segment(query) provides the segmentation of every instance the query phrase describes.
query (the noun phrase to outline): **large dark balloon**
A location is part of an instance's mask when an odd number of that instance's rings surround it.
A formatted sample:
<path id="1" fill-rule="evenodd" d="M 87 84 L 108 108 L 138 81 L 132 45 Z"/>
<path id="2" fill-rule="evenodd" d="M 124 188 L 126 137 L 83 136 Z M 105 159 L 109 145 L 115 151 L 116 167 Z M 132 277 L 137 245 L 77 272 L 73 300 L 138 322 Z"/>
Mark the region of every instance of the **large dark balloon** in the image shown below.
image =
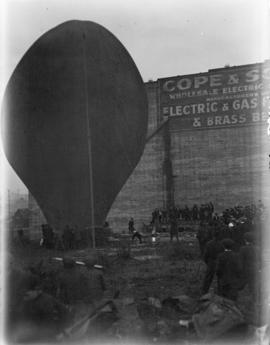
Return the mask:
<path id="1" fill-rule="evenodd" d="M 11 165 L 36 199 L 48 222 L 57 229 L 61 229 L 65 224 L 72 224 L 82 228 L 93 225 L 98 226 L 103 223 L 114 199 L 137 164 L 144 149 L 147 126 L 147 97 L 142 79 L 132 59 L 122 44 L 107 30 L 96 23 L 85 21 L 70 21 L 60 25 L 46 33 L 36 41 L 24 56 L 16 68 L 8 84 L 4 99 L 2 132 L 5 152 Z"/>

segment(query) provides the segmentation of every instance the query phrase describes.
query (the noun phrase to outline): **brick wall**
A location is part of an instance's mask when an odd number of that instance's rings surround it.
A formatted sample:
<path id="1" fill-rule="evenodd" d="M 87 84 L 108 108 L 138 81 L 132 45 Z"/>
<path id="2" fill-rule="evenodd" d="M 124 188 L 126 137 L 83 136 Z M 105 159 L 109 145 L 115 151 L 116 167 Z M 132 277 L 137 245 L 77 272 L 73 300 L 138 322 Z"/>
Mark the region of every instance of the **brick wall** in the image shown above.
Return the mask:
<path id="1" fill-rule="evenodd" d="M 182 132 L 176 131 L 172 131 L 172 148 L 173 172 L 176 175 L 175 180 L 175 203 L 181 205 L 193 205 L 195 202 L 199 204 L 205 202 L 212 201 L 219 212 L 225 208 L 238 204 L 245 204 L 263 199 L 267 202 L 267 189 L 269 192 L 269 183 L 262 182 L 263 176 L 266 181 L 268 175 L 270 175 L 267 146 L 269 146 L 269 140 L 265 126 L 245 126 L 241 127 L 191 131 Z"/>

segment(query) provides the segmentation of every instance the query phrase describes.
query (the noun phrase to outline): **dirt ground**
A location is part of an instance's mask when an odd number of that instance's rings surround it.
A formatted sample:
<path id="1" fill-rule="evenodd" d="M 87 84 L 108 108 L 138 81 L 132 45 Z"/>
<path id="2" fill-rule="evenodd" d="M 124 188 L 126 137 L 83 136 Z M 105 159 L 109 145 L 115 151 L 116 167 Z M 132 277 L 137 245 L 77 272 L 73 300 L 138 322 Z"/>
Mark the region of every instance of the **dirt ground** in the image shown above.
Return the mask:
<path id="1" fill-rule="evenodd" d="M 104 266 L 104 276 L 107 289 L 106 294 L 107 298 L 111 298 L 116 291 L 120 291 L 119 297 L 114 301 L 118 311 L 118 319 L 106 333 L 113 335 L 117 342 L 127 343 L 132 342 L 146 343 L 167 342 L 170 337 L 165 331 L 156 334 L 153 325 L 153 332 L 149 331 L 146 338 L 145 333 L 145 323 L 147 318 L 142 315 L 148 313 L 149 309 L 145 312 L 139 307 L 148 304 L 155 306 L 168 298 L 173 298 L 184 295 L 196 301 L 200 298 L 200 292 L 206 266 L 200 257 L 198 244 L 194 231 L 181 233 L 179 244 L 174 238 L 174 242 L 170 242 L 168 234 L 162 234 L 158 241 L 152 243 L 150 238 L 145 238 L 142 244 L 131 242 L 130 237 L 114 241 L 107 248 L 97 248 L 96 252 L 98 259 L 98 263 Z M 53 267 L 61 264 L 51 258 L 67 256 L 81 261 L 93 255 L 94 251 L 90 248 L 65 251 L 59 251 L 41 248 L 36 244 L 21 245 L 11 246 L 9 252 L 6 256 L 7 270 L 9 265 L 25 268 L 34 265 L 43 260 L 42 265 Z M 254 304 L 249 295 L 248 291 L 245 289 L 240 292 L 237 304 L 249 324 L 254 322 Z M 181 339 L 187 344 L 192 340 L 185 334 L 179 335 L 179 329 L 172 339 L 177 342 Z M 216 286 L 215 279 L 210 289 L 211 294 L 215 292 Z M 181 315 L 182 319 L 189 318 L 189 311 L 185 315 Z M 150 311 L 149 318 L 153 321 L 153 315 Z M 162 325 L 158 328 L 163 328 L 162 320 L 157 321 Z"/>

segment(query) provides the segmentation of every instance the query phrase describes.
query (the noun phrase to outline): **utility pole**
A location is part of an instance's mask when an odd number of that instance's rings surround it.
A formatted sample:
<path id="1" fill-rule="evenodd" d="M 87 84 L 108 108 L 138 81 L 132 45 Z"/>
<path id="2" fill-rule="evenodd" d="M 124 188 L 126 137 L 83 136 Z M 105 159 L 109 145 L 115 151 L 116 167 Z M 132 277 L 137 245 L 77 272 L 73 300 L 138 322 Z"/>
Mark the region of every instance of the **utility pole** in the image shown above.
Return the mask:
<path id="1" fill-rule="evenodd" d="M 163 173 L 165 177 L 166 207 L 168 209 L 174 206 L 174 181 L 173 168 L 171 158 L 171 135 L 169 125 L 169 121 L 167 121 L 165 125 L 163 130 L 164 148 Z"/>

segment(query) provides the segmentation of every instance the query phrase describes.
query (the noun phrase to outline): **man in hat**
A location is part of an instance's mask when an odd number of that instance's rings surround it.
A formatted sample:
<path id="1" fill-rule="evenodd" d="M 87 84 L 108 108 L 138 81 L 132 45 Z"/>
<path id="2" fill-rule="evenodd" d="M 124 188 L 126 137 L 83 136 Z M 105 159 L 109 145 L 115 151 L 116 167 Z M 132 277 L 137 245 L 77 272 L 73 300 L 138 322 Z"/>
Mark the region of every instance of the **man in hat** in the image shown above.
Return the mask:
<path id="1" fill-rule="evenodd" d="M 85 302 L 94 305 L 98 302 L 103 298 L 104 292 L 106 289 L 103 274 L 101 269 L 94 267 L 97 262 L 97 261 L 95 257 L 90 257 L 92 258 L 89 258 L 84 261 L 85 265 L 85 270 L 84 268 L 82 272 L 83 274 L 83 297 Z"/>
<path id="2" fill-rule="evenodd" d="M 60 273 L 58 281 L 58 289 L 57 294 L 60 299 L 64 304 L 69 305 L 73 305 L 82 300 L 82 290 L 83 276 L 82 274 L 76 265 L 75 261 L 72 259 L 67 257 L 63 259 L 63 264 L 64 270 Z"/>
<path id="3" fill-rule="evenodd" d="M 128 229 L 130 234 L 132 234 L 134 229 L 134 219 L 131 217 L 128 223 Z"/>
<path id="4" fill-rule="evenodd" d="M 219 239 L 219 234 L 218 230 L 215 230 L 213 234 L 213 239 L 207 242 L 205 249 L 204 256 L 204 260 L 207 266 L 207 268 L 204 279 L 202 289 L 202 294 L 206 294 L 208 291 L 210 287 L 214 277 L 216 270 L 217 261 L 218 255 L 224 251 L 224 249 L 220 240 Z"/>
<path id="5" fill-rule="evenodd" d="M 259 248 L 255 244 L 254 234 L 250 232 L 245 232 L 244 237 L 245 245 L 240 248 L 240 257 L 242 269 L 243 287 L 247 285 L 252 296 L 254 299 L 256 296 L 256 290 L 257 282 L 259 281 L 258 277 L 260 269 L 260 261 Z"/>
<path id="6" fill-rule="evenodd" d="M 200 224 L 196 237 L 197 237 L 199 244 L 201 257 L 203 257 L 205 249 L 207 242 L 211 240 L 211 233 L 209 228 L 208 225 L 207 225 L 201 221 Z"/>
<path id="7" fill-rule="evenodd" d="M 234 241 L 228 238 L 226 238 L 221 242 L 224 248 L 224 252 L 218 255 L 216 272 L 218 280 L 218 293 L 219 295 L 235 301 L 237 299 L 241 273 L 241 267 L 239 255 L 233 251 L 235 245 Z"/>
<path id="8" fill-rule="evenodd" d="M 170 241 L 172 242 L 174 237 L 176 237 L 177 242 L 179 242 L 178 225 L 177 221 L 176 216 L 171 216 L 170 221 Z"/>

